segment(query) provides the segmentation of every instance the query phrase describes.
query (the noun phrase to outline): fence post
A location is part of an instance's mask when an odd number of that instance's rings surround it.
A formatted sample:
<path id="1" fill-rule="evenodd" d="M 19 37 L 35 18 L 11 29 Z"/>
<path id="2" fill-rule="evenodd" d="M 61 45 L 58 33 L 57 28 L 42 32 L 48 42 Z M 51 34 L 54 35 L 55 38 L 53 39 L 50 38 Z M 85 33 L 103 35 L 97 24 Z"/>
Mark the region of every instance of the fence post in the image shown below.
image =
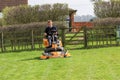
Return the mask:
<path id="1" fill-rule="evenodd" d="M 4 36 L 2 31 L 1 33 L 1 50 L 3 53 L 4 49 Z"/>
<path id="2" fill-rule="evenodd" d="M 36 48 L 34 46 L 34 31 L 32 29 L 31 33 L 32 41 L 31 49 L 32 49 Z"/>
<path id="3" fill-rule="evenodd" d="M 64 48 L 65 44 L 65 28 L 60 29 L 63 31 L 61 31 L 62 33 L 61 32 L 62 37 L 62 43 Z"/>
<path id="4" fill-rule="evenodd" d="M 0 32 L 0 43 L 1 53 L 2 51 L 2 32 Z"/>
<path id="5" fill-rule="evenodd" d="M 87 30 L 86 26 L 82 27 L 84 28 L 84 48 L 87 48 L 88 44 L 87 46 Z"/>

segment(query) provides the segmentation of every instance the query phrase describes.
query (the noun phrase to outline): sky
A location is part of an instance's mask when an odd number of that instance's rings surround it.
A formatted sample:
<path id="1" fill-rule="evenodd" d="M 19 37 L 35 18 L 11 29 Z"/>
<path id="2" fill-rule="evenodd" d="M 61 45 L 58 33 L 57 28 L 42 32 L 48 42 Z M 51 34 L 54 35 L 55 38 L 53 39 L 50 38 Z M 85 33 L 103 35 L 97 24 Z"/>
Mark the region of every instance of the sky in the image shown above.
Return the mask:
<path id="1" fill-rule="evenodd" d="M 28 0 L 28 4 L 31 5 L 39 5 L 48 4 L 61 3 L 67 3 L 70 9 L 71 8 L 77 10 L 77 11 L 76 15 L 80 15 L 78 16 L 85 15 L 93 15 L 94 17 L 93 3 L 89 0 Z"/>

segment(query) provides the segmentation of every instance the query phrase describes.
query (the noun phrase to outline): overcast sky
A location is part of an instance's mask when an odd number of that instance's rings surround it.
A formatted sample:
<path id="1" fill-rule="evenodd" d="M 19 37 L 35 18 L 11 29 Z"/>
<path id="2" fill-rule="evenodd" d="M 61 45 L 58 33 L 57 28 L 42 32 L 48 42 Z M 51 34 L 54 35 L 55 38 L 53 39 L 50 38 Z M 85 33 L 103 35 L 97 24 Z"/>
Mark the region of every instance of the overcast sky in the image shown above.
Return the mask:
<path id="1" fill-rule="evenodd" d="M 76 16 L 77 15 L 81 15 L 79 16 L 84 15 L 94 15 L 93 5 L 91 1 L 90 3 L 90 0 L 28 0 L 28 4 L 31 5 L 40 5 L 45 4 L 49 3 L 47 4 L 60 3 L 66 3 L 70 6 L 68 7 L 76 10 L 77 10 Z"/>

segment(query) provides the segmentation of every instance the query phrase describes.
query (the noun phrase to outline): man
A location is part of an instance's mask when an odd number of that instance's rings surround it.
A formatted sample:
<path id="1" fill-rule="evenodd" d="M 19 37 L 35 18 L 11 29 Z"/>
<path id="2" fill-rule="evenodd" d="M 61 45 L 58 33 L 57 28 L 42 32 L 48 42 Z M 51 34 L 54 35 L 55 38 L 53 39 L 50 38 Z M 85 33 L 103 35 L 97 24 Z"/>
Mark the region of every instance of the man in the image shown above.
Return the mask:
<path id="1" fill-rule="evenodd" d="M 50 48 L 52 46 L 53 36 L 52 37 L 53 33 L 55 36 L 57 33 L 57 29 L 54 25 L 53 27 L 53 23 L 52 20 L 48 20 L 47 25 L 47 26 L 44 32 L 44 36 L 48 39 L 49 45 Z M 54 35 L 54 41 L 58 40 L 57 39 L 56 35 L 55 37 Z"/>

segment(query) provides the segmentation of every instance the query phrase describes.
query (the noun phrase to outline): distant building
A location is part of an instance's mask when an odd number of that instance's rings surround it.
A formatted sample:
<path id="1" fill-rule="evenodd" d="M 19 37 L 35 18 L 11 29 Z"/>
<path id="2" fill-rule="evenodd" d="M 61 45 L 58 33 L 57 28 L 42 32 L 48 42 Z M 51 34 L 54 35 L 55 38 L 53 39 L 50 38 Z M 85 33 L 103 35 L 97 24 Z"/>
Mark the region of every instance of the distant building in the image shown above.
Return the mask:
<path id="1" fill-rule="evenodd" d="M 78 16 L 80 15 L 75 15 L 74 18 L 74 22 L 90 22 L 93 18 L 93 16 L 91 15 L 86 15 Z"/>
<path id="2" fill-rule="evenodd" d="M 5 7 L 9 6 L 7 7 L 12 6 L 17 6 L 23 4 L 28 4 L 28 0 L 0 0 L 0 13 Z"/>
<path id="3" fill-rule="evenodd" d="M 73 32 L 79 31 L 80 28 L 85 26 L 90 28 L 94 26 L 93 25 L 91 21 L 92 21 L 93 17 L 94 16 L 89 15 L 77 16 L 75 16 L 75 15 L 77 11 L 78 10 L 71 10 L 70 12 L 69 10 L 69 15 L 70 19 L 69 23 L 69 27 L 73 28 L 77 28 L 76 29 L 72 29 Z"/>

